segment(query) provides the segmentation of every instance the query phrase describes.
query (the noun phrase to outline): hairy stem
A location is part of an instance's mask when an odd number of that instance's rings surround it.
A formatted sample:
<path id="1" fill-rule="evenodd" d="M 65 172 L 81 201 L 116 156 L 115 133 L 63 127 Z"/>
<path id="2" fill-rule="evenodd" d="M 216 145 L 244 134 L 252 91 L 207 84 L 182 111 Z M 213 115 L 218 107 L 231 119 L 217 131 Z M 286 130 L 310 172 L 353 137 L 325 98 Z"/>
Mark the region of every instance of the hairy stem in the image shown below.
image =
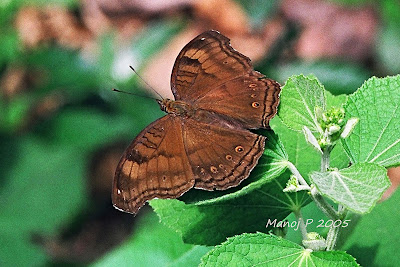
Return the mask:
<path id="1" fill-rule="evenodd" d="M 311 191 L 317 204 L 323 204 L 320 206 L 326 215 L 327 214 L 334 221 L 339 220 L 343 220 L 347 213 L 346 209 L 341 205 L 338 206 L 338 211 L 335 211 L 332 206 L 329 205 L 325 200 L 318 192 L 315 187 Z M 326 246 L 327 244 L 326 251 L 333 250 L 336 244 L 340 231 L 340 226 L 335 227 L 335 224 L 333 223 L 330 228 L 326 240 Z M 329 146 L 324 149 L 321 158 L 321 172 L 325 172 L 329 169 L 330 165 L 330 153 L 334 146 Z M 325 206 L 328 205 L 329 207 Z"/>
<path id="2" fill-rule="evenodd" d="M 299 182 L 300 185 L 307 187 L 310 191 L 310 195 L 313 200 L 319 208 L 319 209 L 323 211 L 325 215 L 334 221 L 343 218 L 343 214 L 345 218 L 347 211 L 343 207 L 339 207 L 339 212 L 335 211 L 335 210 L 325 199 L 318 191 L 314 186 L 310 187 L 307 182 L 302 176 L 294 164 L 288 161 L 287 165 L 289 169 Z M 327 250 L 333 250 L 336 244 L 337 239 L 340 231 L 340 227 L 335 227 L 332 225 L 329 230 L 327 238 Z M 324 150 L 321 159 L 321 171 L 325 172 L 329 169 L 330 159 L 330 155 L 331 149 L 327 148 L 329 149 Z M 304 220 L 300 211 L 294 211 L 295 215 L 298 220 L 303 240 L 307 240 L 307 230 L 305 225 Z"/>
<path id="3" fill-rule="evenodd" d="M 321 172 L 326 172 L 328 170 L 330 163 L 330 149 L 325 149 L 322 154 L 321 159 Z"/>
<path id="4" fill-rule="evenodd" d="M 298 221 L 300 230 L 302 235 L 302 239 L 305 240 L 307 240 L 308 239 L 306 226 L 304 222 L 303 216 L 300 210 L 295 210 L 294 213 Z"/>
<path id="5" fill-rule="evenodd" d="M 335 220 L 338 218 L 338 214 L 330 204 L 326 202 L 326 201 L 321 194 L 319 194 L 318 190 L 314 187 L 313 187 L 310 192 L 311 193 L 311 197 L 318 207 L 323 211 L 325 215 L 329 217 L 330 219 Z"/>
<path id="6" fill-rule="evenodd" d="M 334 249 L 337 242 L 341 227 L 341 225 L 336 227 L 333 225 L 336 223 L 333 223 L 328 232 L 326 242 L 327 246 L 326 249 L 327 251 L 332 250 Z M 348 212 L 348 210 L 341 205 L 339 205 L 338 210 L 338 215 L 337 220 L 341 220 L 343 223 L 343 221 L 346 217 Z"/>
<path id="7" fill-rule="evenodd" d="M 326 248 L 327 251 L 333 250 L 335 246 L 339 235 L 340 229 L 340 227 L 334 227 L 333 224 L 332 224 L 327 235 L 326 242 L 327 247 Z"/>

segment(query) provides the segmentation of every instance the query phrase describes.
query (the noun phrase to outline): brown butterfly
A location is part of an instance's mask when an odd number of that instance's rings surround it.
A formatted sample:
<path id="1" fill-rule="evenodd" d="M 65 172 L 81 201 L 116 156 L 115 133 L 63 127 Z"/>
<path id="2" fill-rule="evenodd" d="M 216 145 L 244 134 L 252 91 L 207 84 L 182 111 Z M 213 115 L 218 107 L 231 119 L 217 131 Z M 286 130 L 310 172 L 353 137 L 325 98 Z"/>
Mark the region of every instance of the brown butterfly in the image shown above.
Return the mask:
<path id="1" fill-rule="evenodd" d="M 146 127 L 133 141 L 123 155 L 117 167 L 113 184 L 112 201 L 116 208 L 129 213 L 137 213 L 147 200 L 158 198 L 177 198 L 193 187 L 208 190 L 223 190 L 235 186 L 248 177 L 264 150 L 266 137 L 253 133 L 248 129 L 268 128 L 269 121 L 276 113 L 279 102 L 280 86 L 277 82 L 264 77 L 261 73 L 254 71 L 249 58 L 239 53 L 230 46 L 229 39 L 216 31 L 207 31 L 196 37 L 183 48 L 177 58 L 172 71 L 171 85 L 175 100 L 165 99 L 158 101 L 160 108 L 168 114 Z"/>

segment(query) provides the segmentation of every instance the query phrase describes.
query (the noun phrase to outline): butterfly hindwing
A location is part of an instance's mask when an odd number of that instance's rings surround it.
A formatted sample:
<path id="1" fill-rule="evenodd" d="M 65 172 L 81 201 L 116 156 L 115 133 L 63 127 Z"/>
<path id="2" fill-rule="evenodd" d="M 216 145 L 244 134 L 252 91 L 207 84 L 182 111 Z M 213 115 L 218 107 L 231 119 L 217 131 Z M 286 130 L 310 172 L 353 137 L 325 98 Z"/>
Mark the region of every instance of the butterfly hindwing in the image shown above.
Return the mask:
<path id="1" fill-rule="evenodd" d="M 247 178 L 250 172 L 254 167 L 263 153 L 266 137 L 255 134 L 247 130 L 239 129 L 232 129 L 222 124 L 221 125 L 208 123 L 202 123 L 192 119 L 187 119 L 184 124 L 184 142 L 187 155 L 192 166 L 196 182 L 194 187 L 209 190 L 217 189 L 222 190 L 238 185 L 243 179 Z"/>

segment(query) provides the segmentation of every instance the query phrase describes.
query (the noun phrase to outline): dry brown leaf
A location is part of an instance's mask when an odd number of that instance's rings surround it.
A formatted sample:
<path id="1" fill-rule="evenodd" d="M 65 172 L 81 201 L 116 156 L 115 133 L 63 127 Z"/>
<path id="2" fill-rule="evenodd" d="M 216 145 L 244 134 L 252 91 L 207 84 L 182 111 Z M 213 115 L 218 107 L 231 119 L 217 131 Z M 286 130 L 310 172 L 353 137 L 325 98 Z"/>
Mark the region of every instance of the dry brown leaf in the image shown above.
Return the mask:
<path id="1" fill-rule="evenodd" d="M 254 63 L 264 58 L 268 53 L 273 45 L 280 39 L 285 31 L 285 23 L 281 18 L 276 18 L 271 20 L 266 23 L 262 32 L 255 34 L 232 34 L 230 35 L 226 34 L 227 37 L 231 39 L 231 43 L 234 48 L 251 59 Z"/>
<path id="2" fill-rule="evenodd" d="M 144 13 L 154 13 L 167 12 L 174 9 L 179 9 L 190 5 L 197 0 L 171 0 L 167 1 L 163 0 L 116 0 L 112 1 L 106 0 L 84 0 L 86 1 L 95 2 L 107 13 L 112 13 L 116 14 L 137 12 Z"/>
<path id="3" fill-rule="evenodd" d="M 239 4 L 232 0 L 205 0 L 201 1 L 196 1 L 194 5 L 194 11 L 198 19 L 208 22 L 207 24 L 214 29 L 224 33 L 227 35 L 235 33 L 236 34 L 245 34 L 250 32 L 250 25 L 246 14 Z"/>
<path id="4" fill-rule="evenodd" d="M 372 9 L 368 7 L 350 8 L 338 5 L 327 1 L 315 0 L 285 0 L 282 4 L 282 10 L 284 15 L 289 19 L 299 24 L 302 28 L 302 32 L 296 46 L 296 54 L 300 57 L 309 60 L 313 60 L 321 58 L 332 58 L 336 57 L 343 58 L 350 58 L 354 60 L 363 60 L 370 56 L 376 36 L 378 19 Z"/>
<path id="5" fill-rule="evenodd" d="M 0 83 L 1 93 L 4 98 L 11 98 L 16 94 L 24 89 L 26 82 L 26 72 L 23 68 L 19 67 L 9 67 L 4 73 L 1 78 Z"/>
<path id="6" fill-rule="evenodd" d="M 58 6 L 49 6 L 41 8 L 35 7 L 27 7 L 21 8 L 17 15 L 15 23 L 21 39 L 24 45 L 28 47 L 33 47 L 37 46 L 41 43 L 53 40 L 66 47 L 76 49 L 90 49 L 94 45 L 91 34 L 84 26 L 79 23 L 77 18 L 70 11 L 64 7 Z"/>
<path id="7" fill-rule="evenodd" d="M 65 96 L 62 92 L 55 91 L 51 93 L 50 93 L 44 97 L 39 101 L 37 103 L 31 112 L 30 115 L 29 121 L 31 122 L 35 121 L 39 119 L 42 119 L 50 117 L 64 105 L 66 101 L 66 97 Z"/>
<path id="8" fill-rule="evenodd" d="M 157 0 L 153 1 L 125 0 L 110 1 L 104 0 L 82 0 L 83 6 L 84 19 L 89 28 L 97 34 L 106 31 L 111 25 L 116 26 L 119 33 L 124 26 L 131 23 L 129 21 L 134 21 L 133 26 L 127 28 L 133 28 L 132 31 L 139 29 L 145 25 L 152 17 L 163 16 L 171 16 L 181 13 L 187 15 L 188 10 L 193 9 L 194 19 L 197 24 L 205 24 L 207 28 L 215 29 L 229 34 L 234 33 L 239 34 L 248 33 L 250 29 L 246 13 L 242 9 L 240 5 L 233 0 L 179 0 L 167 1 Z"/>
<path id="9" fill-rule="evenodd" d="M 44 14 L 40 10 L 34 7 L 25 7 L 20 9 L 16 17 L 15 26 L 23 43 L 28 47 L 34 47 L 45 40 L 49 40 L 49 37 L 46 26 L 45 27 Z"/>
<path id="10" fill-rule="evenodd" d="M 388 169 L 388 175 L 391 182 L 391 185 L 386 191 L 383 195 L 381 200 L 385 200 L 387 199 L 396 191 L 400 184 L 400 167 L 394 167 L 396 168 L 392 168 Z"/>
<path id="11" fill-rule="evenodd" d="M 44 13 L 46 17 L 46 23 L 52 37 L 61 45 L 71 48 L 83 48 L 90 45 L 91 39 L 91 35 L 89 31 L 79 24 L 77 18 L 68 10 L 62 7 L 54 6 L 49 6 L 44 9 Z"/>
<path id="12" fill-rule="evenodd" d="M 126 142 L 120 142 L 122 143 L 117 143 L 106 146 L 93 153 L 92 159 L 90 160 L 89 173 L 89 180 L 88 184 L 91 198 L 102 203 L 110 201 L 110 191 L 114 176 L 116 166 L 117 166 L 122 154 L 126 148 Z"/>
<path id="13" fill-rule="evenodd" d="M 122 42 L 131 38 L 141 30 L 142 30 L 146 22 L 142 15 L 138 14 L 138 12 L 129 12 L 133 8 L 127 9 L 124 6 L 124 1 L 113 1 L 91 0 L 82 0 L 82 8 L 83 20 L 85 24 L 95 36 L 99 36 L 104 33 L 110 31 L 111 29 L 115 29 L 118 35 L 118 40 Z"/>
<path id="14" fill-rule="evenodd" d="M 65 236 L 50 236 L 34 235 L 33 241 L 38 245 L 42 246 L 44 250 L 55 265 L 61 262 L 65 265 L 86 265 L 102 257 L 113 248 L 119 246 L 124 241 L 132 235 L 132 229 L 137 218 L 118 211 L 108 204 L 109 210 L 102 211 L 98 206 L 99 203 L 96 203 L 97 214 L 85 214 L 81 215 L 83 219 L 79 225 L 74 225 L 74 229 L 67 229 Z"/>

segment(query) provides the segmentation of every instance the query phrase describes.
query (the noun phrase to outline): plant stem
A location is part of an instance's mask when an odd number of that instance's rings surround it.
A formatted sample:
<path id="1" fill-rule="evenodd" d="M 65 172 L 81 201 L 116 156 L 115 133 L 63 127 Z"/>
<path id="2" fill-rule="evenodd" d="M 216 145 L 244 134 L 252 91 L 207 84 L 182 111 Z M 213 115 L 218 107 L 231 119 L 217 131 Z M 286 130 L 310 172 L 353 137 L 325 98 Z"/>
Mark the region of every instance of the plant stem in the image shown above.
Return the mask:
<path id="1" fill-rule="evenodd" d="M 324 149 L 324 150 L 321 157 L 321 172 L 326 172 L 328 170 L 330 163 L 330 149 Z"/>
<path id="2" fill-rule="evenodd" d="M 332 226 L 334 225 L 332 224 L 327 235 L 326 242 L 327 247 L 326 248 L 327 251 L 333 250 L 336 244 L 340 230 L 340 226 L 336 227 Z"/>
<path id="3" fill-rule="evenodd" d="M 299 223 L 299 227 L 302 235 L 302 239 L 305 240 L 307 240 L 308 239 L 306 226 L 304 222 L 303 216 L 300 210 L 295 210 L 294 213 Z"/>
<path id="4" fill-rule="evenodd" d="M 334 220 L 336 220 L 338 216 L 338 214 L 330 204 L 326 202 L 326 201 L 318 191 L 315 187 L 313 187 L 310 192 L 311 193 L 311 197 L 316 204 L 324 213 L 326 215 L 331 219 Z"/>
<path id="5" fill-rule="evenodd" d="M 300 185 L 307 187 L 310 191 L 310 195 L 313 200 L 319 208 L 319 209 L 323 211 L 325 215 L 334 221 L 346 216 L 347 211 L 343 207 L 339 207 L 340 213 L 335 210 L 323 197 L 314 186 L 310 187 L 307 182 L 302 176 L 295 166 L 295 165 L 288 161 L 287 165 L 289 169 L 292 173 L 297 179 Z M 327 246 L 327 250 L 333 250 L 336 244 L 337 239 L 340 231 L 340 227 L 335 227 L 332 225 L 329 230 L 326 241 Z M 325 172 L 329 169 L 330 161 L 330 153 L 332 149 L 328 148 L 323 151 L 321 158 L 321 172 Z M 299 222 L 299 226 L 301 231 L 303 240 L 307 240 L 307 230 L 305 225 L 304 220 L 300 211 L 294 211 L 295 215 Z"/>
<path id="6" fill-rule="evenodd" d="M 335 223 L 338 220 L 342 220 L 346 217 L 347 211 L 343 206 L 339 204 L 337 212 L 330 206 L 314 187 L 311 191 L 312 195 L 316 201 L 317 205 L 322 204 L 320 207 L 324 212 L 326 214 L 330 214 L 328 215 Z M 334 222 L 331 226 L 327 235 L 326 242 L 327 247 L 326 248 L 327 251 L 333 250 L 336 244 L 340 231 L 340 226 L 336 226 Z M 321 172 L 325 172 L 329 169 L 330 165 L 330 153 L 334 146 L 327 146 L 323 151 L 321 158 Z"/>

